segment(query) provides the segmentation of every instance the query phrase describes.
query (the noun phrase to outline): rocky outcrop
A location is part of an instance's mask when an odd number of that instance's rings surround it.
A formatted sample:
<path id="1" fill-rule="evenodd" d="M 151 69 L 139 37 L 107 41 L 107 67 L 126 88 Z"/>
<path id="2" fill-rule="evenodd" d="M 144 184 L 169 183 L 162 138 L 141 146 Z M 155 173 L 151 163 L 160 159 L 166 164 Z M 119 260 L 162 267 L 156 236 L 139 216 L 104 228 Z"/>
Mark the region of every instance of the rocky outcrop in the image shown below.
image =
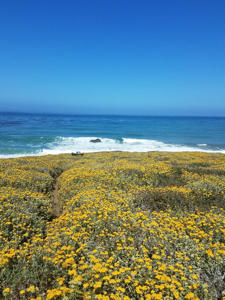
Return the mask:
<path id="1" fill-rule="evenodd" d="M 101 142 L 101 139 L 97 138 L 97 139 L 90 140 L 90 142 L 94 143 L 98 143 Z"/>

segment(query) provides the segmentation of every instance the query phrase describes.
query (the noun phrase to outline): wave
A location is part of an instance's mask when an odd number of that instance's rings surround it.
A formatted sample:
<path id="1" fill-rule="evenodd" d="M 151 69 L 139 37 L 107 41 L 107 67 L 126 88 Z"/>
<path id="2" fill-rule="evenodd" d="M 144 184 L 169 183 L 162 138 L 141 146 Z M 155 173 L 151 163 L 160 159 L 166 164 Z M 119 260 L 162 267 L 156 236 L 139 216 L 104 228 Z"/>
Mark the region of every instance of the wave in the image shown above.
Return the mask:
<path id="1" fill-rule="evenodd" d="M 44 139 L 44 144 L 41 137 L 39 146 L 35 146 L 36 149 L 28 149 L 24 150 L 20 149 L 1 149 L 6 151 L 0 151 L 0 158 L 22 157 L 25 156 L 38 156 L 51 154 L 53 155 L 65 153 L 69 153 L 79 151 L 85 153 L 97 152 L 114 151 L 141 152 L 157 151 L 178 152 L 186 152 L 184 151 L 193 152 L 197 151 L 200 152 L 211 152 L 224 153 L 225 155 L 225 150 L 217 148 L 212 149 L 206 144 L 197 144 L 190 146 L 191 145 L 172 144 L 161 142 L 162 141 L 144 139 L 124 138 L 119 138 L 115 139 L 94 137 L 57 137 L 53 138 L 48 138 Z M 99 138 L 102 141 L 98 143 L 89 142 L 92 140 Z"/>
<path id="2" fill-rule="evenodd" d="M 19 157 L 34 156 L 39 156 L 43 155 L 41 150 L 34 150 L 16 149 L 1 149 L 0 152 L 0 159 L 3 158 L 15 158 Z"/>

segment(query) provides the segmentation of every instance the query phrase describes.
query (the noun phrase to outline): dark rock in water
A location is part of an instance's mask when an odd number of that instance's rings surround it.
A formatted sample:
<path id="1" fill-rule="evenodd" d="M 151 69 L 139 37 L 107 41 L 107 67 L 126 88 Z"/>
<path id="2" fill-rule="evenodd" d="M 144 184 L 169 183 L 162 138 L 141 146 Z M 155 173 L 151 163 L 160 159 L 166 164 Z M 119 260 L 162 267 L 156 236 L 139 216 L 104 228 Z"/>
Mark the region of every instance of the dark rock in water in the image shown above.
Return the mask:
<path id="1" fill-rule="evenodd" d="M 97 143 L 101 142 L 101 139 L 97 138 L 98 139 L 91 140 L 89 141 L 93 143 Z"/>

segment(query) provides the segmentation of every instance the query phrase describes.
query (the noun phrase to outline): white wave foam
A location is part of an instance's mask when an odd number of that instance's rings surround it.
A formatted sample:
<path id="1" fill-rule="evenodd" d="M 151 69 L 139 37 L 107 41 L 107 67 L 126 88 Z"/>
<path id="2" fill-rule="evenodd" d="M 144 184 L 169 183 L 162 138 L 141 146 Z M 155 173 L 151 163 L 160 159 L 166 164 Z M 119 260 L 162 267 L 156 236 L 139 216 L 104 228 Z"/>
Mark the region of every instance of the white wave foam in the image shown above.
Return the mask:
<path id="1" fill-rule="evenodd" d="M 27 156 L 38 156 L 50 154 L 55 155 L 57 154 L 68 153 L 79 151 L 85 153 L 95 152 L 112 151 L 144 152 L 155 151 L 178 152 L 216 152 L 225 154 L 225 150 L 212 151 L 208 150 L 203 150 L 202 147 L 208 144 L 198 144 L 197 143 L 198 147 L 190 147 L 183 145 L 168 144 L 155 140 L 138 139 L 124 138 L 121 140 L 105 138 L 100 138 L 102 142 L 94 143 L 89 141 L 100 137 L 57 137 L 54 142 L 47 143 L 45 148 L 34 153 L 26 154 L 20 154 L 0 155 L 0 158 L 18 157 Z"/>
<path id="2" fill-rule="evenodd" d="M 137 152 L 160 151 L 176 152 L 195 151 L 203 151 L 202 148 L 189 147 L 184 145 L 167 144 L 156 140 L 139 139 L 123 138 L 121 142 L 121 140 L 105 138 L 100 138 L 102 142 L 96 143 L 89 142 L 100 137 L 77 137 L 79 138 L 71 137 L 58 137 L 56 142 L 47 144 L 49 149 L 43 149 L 43 154 L 55 154 L 73 152 L 80 151 L 84 153 L 92 152 L 111 151 L 120 151 Z M 213 151 L 203 150 L 206 152 L 215 152 Z M 222 149 L 220 152 L 225 153 Z"/>
<path id="3" fill-rule="evenodd" d="M 35 151 L 35 153 L 29 153 L 23 154 L 25 153 L 21 154 L 22 153 L 14 154 L 8 154 L 4 155 L 2 154 L 0 155 L 0 159 L 15 158 L 23 157 L 34 156 L 40 156 L 45 155 L 42 150 L 38 150 L 40 151 Z"/>
<path id="4" fill-rule="evenodd" d="M 203 147 L 207 146 L 207 144 L 203 144 L 205 143 L 201 144 L 197 144 L 197 146 Z"/>

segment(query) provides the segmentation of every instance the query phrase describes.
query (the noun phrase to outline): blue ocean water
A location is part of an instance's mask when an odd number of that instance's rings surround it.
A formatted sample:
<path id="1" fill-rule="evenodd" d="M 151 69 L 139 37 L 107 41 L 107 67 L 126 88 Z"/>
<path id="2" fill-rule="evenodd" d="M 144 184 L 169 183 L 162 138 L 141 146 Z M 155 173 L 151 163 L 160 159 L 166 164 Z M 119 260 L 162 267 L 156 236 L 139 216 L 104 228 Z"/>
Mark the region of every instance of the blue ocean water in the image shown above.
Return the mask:
<path id="1" fill-rule="evenodd" d="M 68 115 L 34 114 L 10 113 L 0 113 L 0 158 L 25 156 L 32 155 L 40 155 L 66 153 L 79 151 L 84 152 L 115 151 L 115 150 L 136 152 L 155 151 L 200 151 L 225 153 L 225 118 L 217 117 L 164 117 L 130 116 L 106 116 Z M 98 138 L 101 139 L 101 143 L 93 143 L 89 140 Z"/>

